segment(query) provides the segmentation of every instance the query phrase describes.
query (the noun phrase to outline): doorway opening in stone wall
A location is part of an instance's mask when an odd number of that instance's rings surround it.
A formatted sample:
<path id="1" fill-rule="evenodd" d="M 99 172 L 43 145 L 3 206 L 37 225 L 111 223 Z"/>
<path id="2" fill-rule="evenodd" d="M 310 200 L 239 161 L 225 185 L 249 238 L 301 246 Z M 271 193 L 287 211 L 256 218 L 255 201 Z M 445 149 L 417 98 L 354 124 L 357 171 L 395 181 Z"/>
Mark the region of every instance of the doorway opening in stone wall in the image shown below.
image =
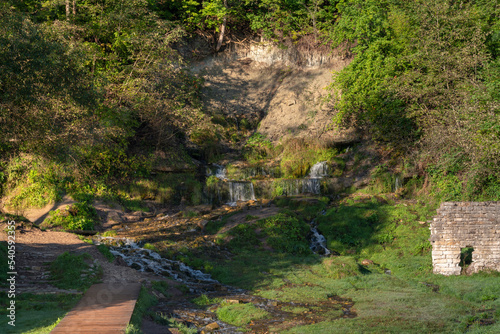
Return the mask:
<path id="1" fill-rule="evenodd" d="M 461 248 L 460 261 L 459 265 L 462 269 L 461 270 L 461 274 L 464 274 L 466 270 L 470 265 L 472 262 L 472 254 L 474 250 L 475 249 L 471 246 L 467 246 L 463 248 Z"/>

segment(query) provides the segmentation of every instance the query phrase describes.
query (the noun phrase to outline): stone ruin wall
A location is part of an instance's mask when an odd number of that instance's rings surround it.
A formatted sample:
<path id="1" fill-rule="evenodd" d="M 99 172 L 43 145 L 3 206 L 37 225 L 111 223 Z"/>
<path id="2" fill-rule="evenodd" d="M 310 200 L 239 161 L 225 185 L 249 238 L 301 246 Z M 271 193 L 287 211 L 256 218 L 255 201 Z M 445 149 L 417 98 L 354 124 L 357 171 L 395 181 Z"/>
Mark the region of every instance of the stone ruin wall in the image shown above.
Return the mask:
<path id="1" fill-rule="evenodd" d="M 436 216 L 430 226 L 431 236 L 433 270 L 435 274 L 452 275 L 460 275 L 462 270 L 459 264 L 460 260 L 461 249 L 467 247 L 473 247 L 472 262 L 466 270 L 467 274 L 473 273 L 483 270 L 491 270 L 500 271 L 500 202 L 444 202 L 438 210 Z"/>

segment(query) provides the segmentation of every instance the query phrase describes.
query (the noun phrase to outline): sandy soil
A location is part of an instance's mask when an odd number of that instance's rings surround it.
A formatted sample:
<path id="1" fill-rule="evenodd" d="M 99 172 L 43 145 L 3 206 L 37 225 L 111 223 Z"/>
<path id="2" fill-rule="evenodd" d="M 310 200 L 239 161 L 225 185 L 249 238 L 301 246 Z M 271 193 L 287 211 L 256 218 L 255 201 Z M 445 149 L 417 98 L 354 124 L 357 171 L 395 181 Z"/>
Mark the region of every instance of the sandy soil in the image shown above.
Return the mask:
<path id="1" fill-rule="evenodd" d="M 215 113 L 221 113 L 231 118 L 239 120 L 243 118 L 259 124 L 257 131 L 265 135 L 274 142 L 287 137 L 300 137 L 319 138 L 323 140 L 346 140 L 354 135 L 353 131 L 347 131 L 329 130 L 334 111 L 332 103 L 325 100 L 330 91 L 327 87 L 331 84 L 333 73 L 348 65 L 349 59 L 334 58 L 331 62 L 320 67 L 309 67 L 285 66 L 279 61 L 271 65 L 248 57 L 242 58 L 227 57 L 220 61 L 205 61 L 206 67 L 197 65 L 197 70 L 204 77 L 203 100 L 206 108 Z"/>

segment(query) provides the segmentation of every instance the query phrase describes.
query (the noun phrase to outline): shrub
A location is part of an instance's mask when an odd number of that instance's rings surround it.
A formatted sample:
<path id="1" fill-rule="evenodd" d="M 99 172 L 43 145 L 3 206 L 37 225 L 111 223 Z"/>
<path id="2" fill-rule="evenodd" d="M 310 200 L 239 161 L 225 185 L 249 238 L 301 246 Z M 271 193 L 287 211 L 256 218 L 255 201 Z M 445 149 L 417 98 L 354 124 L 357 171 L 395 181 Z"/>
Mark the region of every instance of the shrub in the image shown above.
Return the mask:
<path id="1" fill-rule="evenodd" d="M 98 221 L 98 217 L 96 209 L 86 202 L 77 202 L 65 209 L 60 209 L 50 212 L 48 218 L 42 223 L 41 227 L 60 227 L 66 230 L 93 230 L 95 225 Z"/>

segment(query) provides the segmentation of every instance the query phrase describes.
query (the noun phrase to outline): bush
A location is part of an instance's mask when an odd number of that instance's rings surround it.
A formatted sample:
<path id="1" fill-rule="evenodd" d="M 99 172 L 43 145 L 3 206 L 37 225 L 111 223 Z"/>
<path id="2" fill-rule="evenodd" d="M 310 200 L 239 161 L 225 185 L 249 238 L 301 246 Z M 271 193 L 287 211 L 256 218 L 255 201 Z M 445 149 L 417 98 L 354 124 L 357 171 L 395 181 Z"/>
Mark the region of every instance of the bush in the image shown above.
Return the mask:
<path id="1" fill-rule="evenodd" d="M 273 145 L 270 140 L 265 137 L 265 135 L 256 132 L 248 139 L 245 145 L 244 150 L 244 155 L 247 160 L 251 162 L 257 162 L 263 159 L 270 158 L 274 155 L 275 149 Z"/>
<path id="2" fill-rule="evenodd" d="M 49 217 L 41 224 L 41 227 L 60 227 L 65 230 L 94 230 L 94 226 L 98 221 L 98 216 L 95 208 L 86 202 L 77 202 L 65 209 L 58 209 L 49 213 Z"/>

